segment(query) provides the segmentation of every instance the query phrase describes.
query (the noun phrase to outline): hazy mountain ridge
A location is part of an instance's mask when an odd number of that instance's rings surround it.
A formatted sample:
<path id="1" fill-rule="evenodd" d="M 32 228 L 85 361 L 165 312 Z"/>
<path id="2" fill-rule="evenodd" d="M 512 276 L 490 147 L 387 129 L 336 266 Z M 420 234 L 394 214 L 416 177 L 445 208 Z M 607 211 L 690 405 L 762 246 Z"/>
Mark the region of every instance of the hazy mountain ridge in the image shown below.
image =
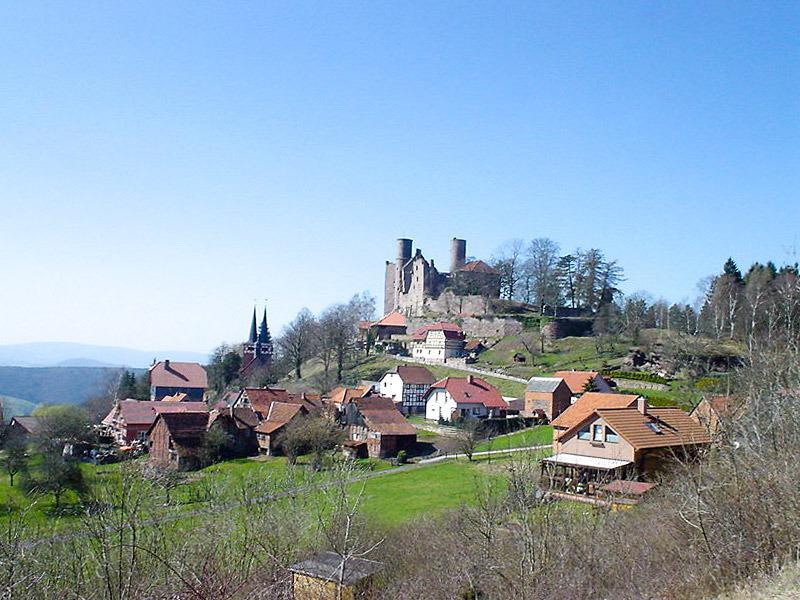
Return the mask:
<path id="1" fill-rule="evenodd" d="M 132 349 L 121 347 L 92 345 L 63 342 L 37 342 L 21 344 L 0 345 L 0 366 L 26 367 L 112 367 L 147 368 L 155 358 L 159 360 L 167 358 L 176 361 L 182 361 L 207 363 L 209 354 L 189 351 L 163 350 L 153 351 Z"/>

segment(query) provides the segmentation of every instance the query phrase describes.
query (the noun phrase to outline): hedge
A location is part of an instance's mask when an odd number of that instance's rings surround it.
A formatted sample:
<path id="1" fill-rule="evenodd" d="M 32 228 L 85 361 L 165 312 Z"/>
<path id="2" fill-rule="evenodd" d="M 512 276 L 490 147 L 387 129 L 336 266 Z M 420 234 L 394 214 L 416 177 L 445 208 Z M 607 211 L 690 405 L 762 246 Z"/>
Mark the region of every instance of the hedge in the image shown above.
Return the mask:
<path id="1" fill-rule="evenodd" d="M 655 374 L 643 372 L 630 372 L 609 370 L 602 373 L 605 376 L 613 378 L 620 378 L 624 379 L 642 381 L 659 384 L 669 384 L 670 380 Z"/>

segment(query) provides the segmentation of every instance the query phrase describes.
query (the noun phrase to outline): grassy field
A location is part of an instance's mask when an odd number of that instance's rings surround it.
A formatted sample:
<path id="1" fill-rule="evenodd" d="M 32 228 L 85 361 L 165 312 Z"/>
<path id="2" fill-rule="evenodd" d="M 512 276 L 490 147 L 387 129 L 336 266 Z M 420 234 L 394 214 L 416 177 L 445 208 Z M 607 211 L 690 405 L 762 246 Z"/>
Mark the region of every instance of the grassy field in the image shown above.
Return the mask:
<path id="1" fill-rule="evenodd" d="M 371 479 L 366 482 L 363 500 L 363 511 L 368 518 L 380 526 L 396 526 L 422 515 L 435 515 L 447 510 L 475 503 L 477 485 L 490 479 L 498 482 L 498 490 L 504 490 L 503 457 L 493 461 L 479 460 L 470 462 L 465 459 L 450 460 L 428 466 L 422 466 L 406 471 Z"/>
<path id="2" fill-rule="evenodd" d="M 552 443 L 552 427 L 548 426 L 542 426 L 529 429 L 524 429 L 509 434 L 496 437 L 481 443 L 475 449 L 476 452 L 507 449 L 548 444 Z"/>

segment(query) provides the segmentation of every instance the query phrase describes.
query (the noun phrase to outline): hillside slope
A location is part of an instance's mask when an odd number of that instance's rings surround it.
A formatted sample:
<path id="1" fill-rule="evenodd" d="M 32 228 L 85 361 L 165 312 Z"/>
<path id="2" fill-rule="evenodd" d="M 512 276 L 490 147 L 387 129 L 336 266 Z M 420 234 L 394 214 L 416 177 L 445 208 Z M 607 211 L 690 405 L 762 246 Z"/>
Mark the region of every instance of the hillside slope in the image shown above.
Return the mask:
<path id="1" fill-rule="evenodd" d="M 28 415 L 36 408 L 37 404 L 28 401 L 23 399 L 0 395 L 0 402 L 2 402 L 4 419 L 7 421 L 16 416 L 24 416 Z"/>
<path id="2" fill-rule="evenodd" d="M 55 367 L 37 368 L 15 367 L 0 367 L 0 394 L 27 401 L 36 404 L 80 404 L 92 396 L 103 392 L 107 386 L 118 378 L 121 370 L 114 368 L 90 367 Z"/>

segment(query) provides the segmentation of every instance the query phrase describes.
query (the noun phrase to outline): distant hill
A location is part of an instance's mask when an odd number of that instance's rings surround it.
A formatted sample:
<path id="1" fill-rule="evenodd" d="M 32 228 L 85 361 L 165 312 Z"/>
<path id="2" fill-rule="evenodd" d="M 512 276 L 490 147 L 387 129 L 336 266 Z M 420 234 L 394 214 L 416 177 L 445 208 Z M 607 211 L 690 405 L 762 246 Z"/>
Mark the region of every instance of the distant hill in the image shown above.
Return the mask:
<path id="1" fill-rule="evenodd" d="M 37 404 L 18 398 L 0 395 L 0 402 L 2 402 L 4 419 L 7 421 L 16 416 L 24 416 L 28 415 L 36 408 Z"/>
<path id="2" fill-rule="evenodd" d="M 80 404 L 94 395 L 101 393 L 120 376 L 121 369 L 98 367 L 49 367 L 41 368 L 19 367 L 0 367 L 0 395 L 9 396 L 35 404 Z M 135 370 L 138 374 L 144 370 Z"/>
<path id="3" fill-rule="evenodd" d="M 147 351 L 119 347 L 101 346 L 61 342 L 42 342 L 10 345 L 0 345 L 0 365 L 22 367 L 51 367 L 55 366 L 76 367 L 114 367 L 147 368 L 155 358 L 159 360 L 167 358 L 176 361 L 199 362 L 205 364 L 208 360 L 208 354 L 194 352 L 169 350 Z"/>

